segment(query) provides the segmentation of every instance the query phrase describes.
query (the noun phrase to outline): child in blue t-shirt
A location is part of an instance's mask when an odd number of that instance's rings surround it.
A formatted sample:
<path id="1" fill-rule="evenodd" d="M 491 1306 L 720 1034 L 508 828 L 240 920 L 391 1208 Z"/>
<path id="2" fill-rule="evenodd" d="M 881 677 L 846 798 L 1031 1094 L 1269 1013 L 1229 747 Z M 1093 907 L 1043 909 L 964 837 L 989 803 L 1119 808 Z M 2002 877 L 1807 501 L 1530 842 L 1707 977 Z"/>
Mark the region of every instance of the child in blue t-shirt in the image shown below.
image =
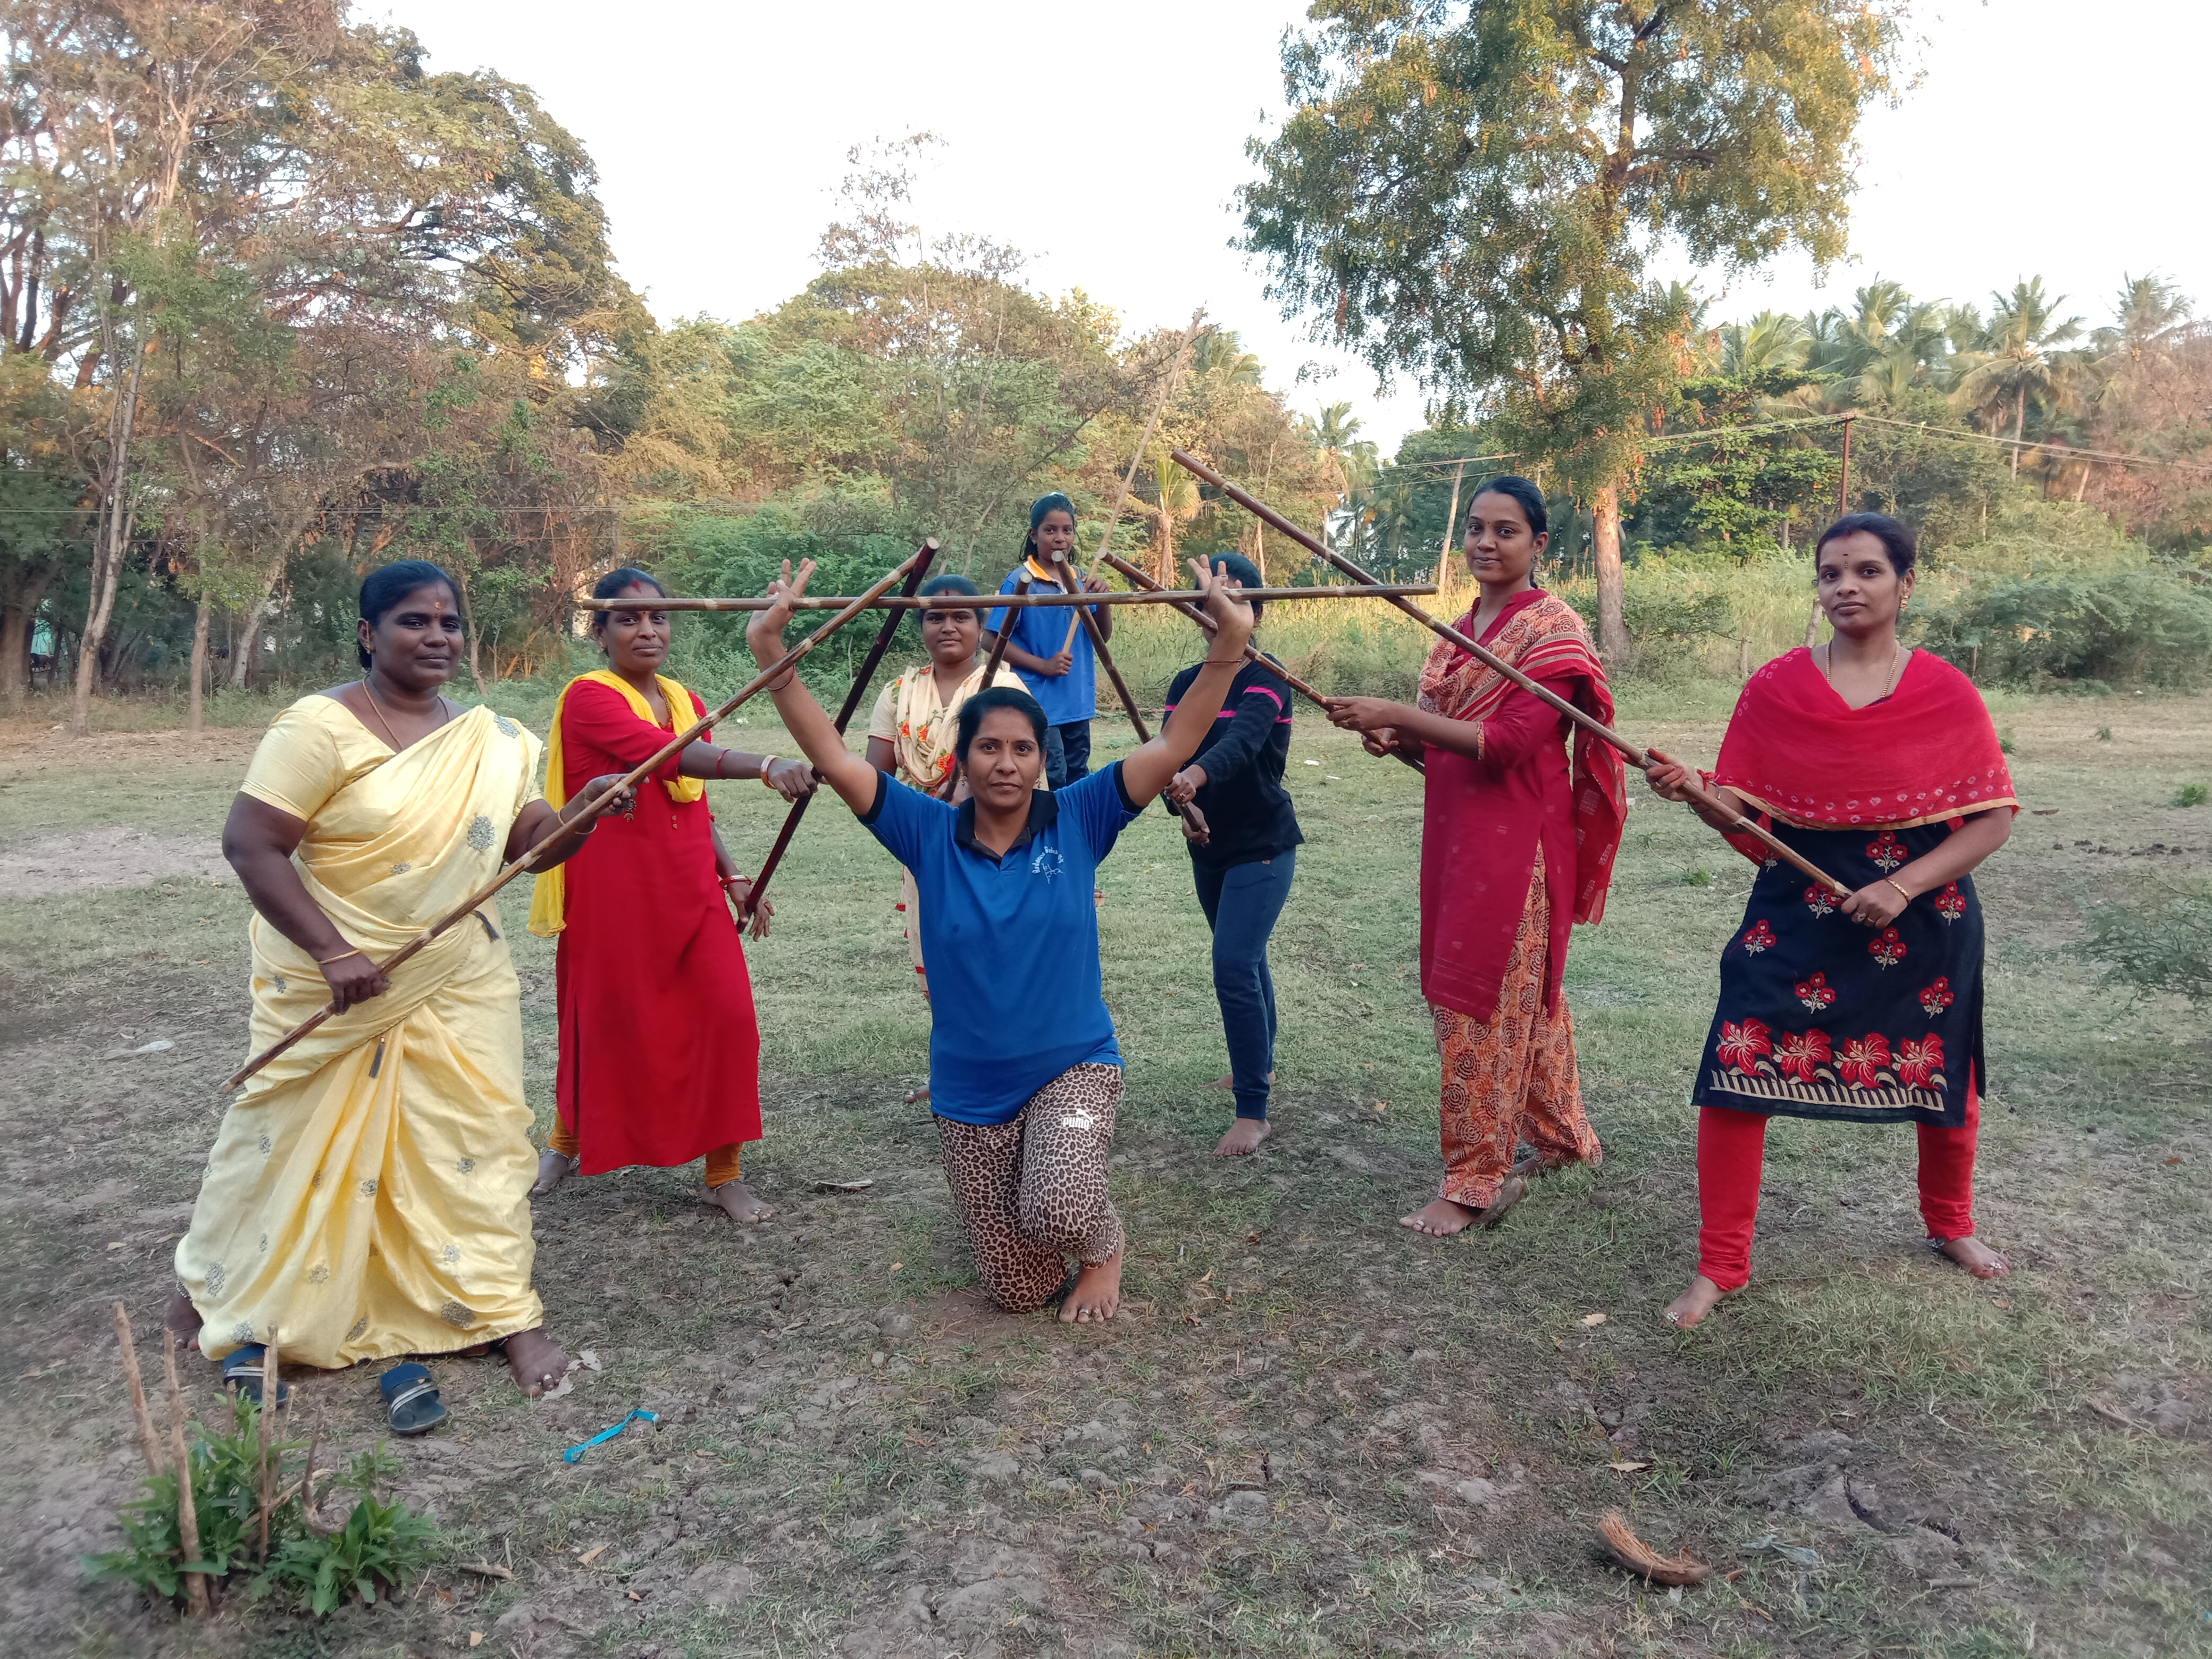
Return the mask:
<path id="1" fill-rule="evenodd" d="M 1042 708 L 1047 720 L 1045 763 L 1047 785 L 1055 790 L 1086 776 L 1091 750 L 1091 722 L 1096 713 L 1096 654 L 1091 638 L 1073 613 L 1058 607 L 999 607 L 987 618 L 982 649 L 992 650 L 1001 631 L 1011 630 L 1004 655 Z M 1032 506 L 1024 564 L 1005 577 L 999 592 L 1014 593 L 1024 581 L 1030 592 L 1066 592 L 1079 583 L 1088 590 L 1103 591 L 1099 580 L 1076 575 L 1069 563 L 1077 540 L 1073 503 L 1062 493 L 1041 496 Z M 1114 622 L 1111 606 L 1087 607 L 1102 639 L 1110 638 Z"/>
<path id="2" fill-rule="evenodd" d="M 847 749 L 834 724 L 793 672 L 771 688 L 780 716 L 819 774 L 915 879 L 932 986 L 931 1096 L 949 1182 L 986 1288 L 1010 1312 L 1042 1307 L 1066 1285 L 1068 1255 L 1079 1269 L 1061 1300 L 1063 1322 L 1104 1322 L 1117 1311 L 1124 1237 L 1108 1192 L 1107 1163 L 1123 1079 L 1120 1056 L 1102 988 L 1092 876 L 1121 831 L 1195 753 L 1237 677 L 1253 620 L 1234 580 L 1191 565 L 1218 630 L 1206 659 L 1158 735 L 1118 763 L 1057 791 L 1036 791 L 1049 721 L 1028 693 L 997 686 L 977 691 L 960 708 L 955 753 L 973 793 L 957 807 L 911 789 Z M 746 639 L 763 668 L 780 659 L 792 605 L 781 602 L 754 617 Z M 800 598 L 813 568 L 811 560 L 769 586 L 771 599 Z"/>

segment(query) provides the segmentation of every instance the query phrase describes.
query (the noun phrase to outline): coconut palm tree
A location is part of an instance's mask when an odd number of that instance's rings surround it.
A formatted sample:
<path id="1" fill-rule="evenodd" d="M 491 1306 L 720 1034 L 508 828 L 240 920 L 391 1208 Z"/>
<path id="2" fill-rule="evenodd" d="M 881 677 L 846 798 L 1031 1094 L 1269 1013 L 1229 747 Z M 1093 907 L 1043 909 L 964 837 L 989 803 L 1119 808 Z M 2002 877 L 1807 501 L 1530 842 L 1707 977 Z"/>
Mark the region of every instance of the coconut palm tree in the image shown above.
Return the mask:
<path id="1" fill-rule="evenodd" d="M 1202 505 L 1195 478 L 1173 461 L 1167 445 L 1156 446 L 1151 457 L 1158 501 L 1145 504 L 1152 508 L 1155 579 L 1170 587 L 1178 587 L 1175 540 L 1176 527 L 1195 517 Z"/>
<path id="2" fill-rule="evenodd" d="M 1993 312 L 1972 364 L 1959 380 L 1958 397 L 1980 413 L 1986 424 L 1997 425 L 2009 410 L 2014 441 L 2011 471 L 2017 477 L 2027 404 L 2032 398 L 2056 408 L 2073 398 L 2064 367 L 2050 349 L 2079 337 L 2081 319 L 2078 316 L 2059 319 L 2056 314 L 2065 296 L 2046 296 L 2040 276 L 2018 282 L 2010 295 L 1993 294 Z"/>
<path id="3" fill-rule="evenodd" d="M 1810 344 L 1804 323 L 1792 315 L 1767 309 L 1755 315 L 1748 323 L 1723 325 L 1720 330 L 1723 373 L 1735 378 L 1748 378 L 1768 371 L 1796 369 L 1805 366 Z"/>

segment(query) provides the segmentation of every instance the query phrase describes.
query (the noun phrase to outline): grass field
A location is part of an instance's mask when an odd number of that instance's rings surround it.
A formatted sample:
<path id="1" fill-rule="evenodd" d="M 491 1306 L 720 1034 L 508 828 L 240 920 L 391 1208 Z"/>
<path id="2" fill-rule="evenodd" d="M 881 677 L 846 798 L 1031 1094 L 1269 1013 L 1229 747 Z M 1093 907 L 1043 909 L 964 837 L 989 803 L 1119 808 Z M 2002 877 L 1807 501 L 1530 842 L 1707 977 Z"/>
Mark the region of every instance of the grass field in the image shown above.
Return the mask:
<path id="1" fill-rule="evenodd" d="M 0 1462 L 0 1650 L 42 1654 L 404 1655 L 590 1656 L 1460 1655 L 2173 1656 L 2212 1653 L 2212 1380 L 2203 1124 L 2212 1063 L 2203 1018 L 2119 996 L 2078 957 L 2075 901 L 2142 871 L 2212 872 L 2212 809 L 2169 807 L 2181 784 L 2212 779 L 2212 704 L 2128 696 L 2002 702 L 2030 816 L 1981 878 L 1992 945 L 1981 1228 L 2020 1271 L 1979 1285 L 1920 1249 L 1906 1133 L 1784 1120 L 1774 1127 L 1753 1290 L 1691 1334 L 1656 1316 L 1691 1270 L 1695 1210 L 1687 1082 L 1751 870 L 1682 811 L 1638 799 L 1605 925 L 1577 933 L 1567 980 L 1604 1164 L 1546 1182 L 1497 1234 L 1425 1242 L 1393 1222 L 1435 1188 L 1437 1066 L 1413 973 L 1419 781 L 1301 714 L 1290 773 L 1309 842 L 1273 955 L 1284 1011 L 1277 1135 L 1256 1159 L 1226 1166 L 1206 1156 L 1229 1109 L 1205 940 L 1179 838 L 1157 812 L 1130 830 L 1103 872 L 1105 980 L 1130 1066 L 1114 1177 L 1133 1240 L 1126 1317 L 1103 1334 L 994 1316 L 977 1304 L 925 1114 L 898 1101 L 922 1073 L 927 1020 L 897 931 L 896 869 L 833 801 L 816 807 L 779 882 L 776 936 L 751 951 L 766 1043 L 768 1137 L 747 1164 L 779 1214 L 742 1231 L 696 1201 L 696 1169 L 576 1182 L 538 1209 L 538 1276 L 555 1335 L 602 1362 L 565 1400 L 524 1403 L 494 1361 L 440 1362 L 453 1424 L 398 1450 L 402 1494 L 442 1518 L 452 1561 L 394 1601 L 320 1623 L 240 1606 L 199 1630 L 79 1577 L 77 1554 L 107 1546 L 137 1468 L 107 1303 L 129 1300 L 146 1351 L 245 1026 L 245 903 L 212 848 L 255 733 L 0 729 L 0 1110 L 9 1439 Z M 1595 1517 L 1617 1504 L 1649 1542 L 1718 1564 L 1714 1579 L 1675 1595 L 1626 1577 L 1594 1547 Z M 1623 725 L 1709 762 L 1732 685 L 1631 696 Z M 520 894 L 505 905 L 523 981 L 533 1103 L 550 1119 L 551 950 L 520 930 Z M 294 1377 L 351 1448 L 378 1436 L 374 1379 L 366 1371 Z M 741 863 L 766 846 L 779 812 L 757 786 L 720 785 L 715 800 Z M 558 1452 L 642 1404 L 661 1418 L 569 1466 Z M 194 1401 L 215 1401 L 213 1368 L 191 1360 Z M 468 1560 L 512 1565 L 507 1584 L 461 1571 Z"/>

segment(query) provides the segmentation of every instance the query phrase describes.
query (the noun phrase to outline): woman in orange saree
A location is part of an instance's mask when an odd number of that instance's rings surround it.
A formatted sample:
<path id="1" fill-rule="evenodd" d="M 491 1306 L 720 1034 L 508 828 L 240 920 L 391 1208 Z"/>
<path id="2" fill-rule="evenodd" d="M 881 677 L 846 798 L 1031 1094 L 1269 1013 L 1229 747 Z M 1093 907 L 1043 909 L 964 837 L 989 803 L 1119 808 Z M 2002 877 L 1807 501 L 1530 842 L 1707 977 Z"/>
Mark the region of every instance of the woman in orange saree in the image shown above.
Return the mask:
<path id="1" fill-rule="evenodd" d="M 1538 1172 L 1602 1155 L 1582 1103 L 1570 1012 L 1560 990 L 1571 924 L 1600 920 L 1625 815 L 1622 763 L 1612 750 L 1577 732 L 1570 759 L 1565 717 L 1447 641 L 1440 641 L 1424 665 L 1418 708 L 1374 698 L 1330 699 L 1331 720 L 1363 735 L 1370 751 L 1422 754 L 1427 772 L 1421 879 L 1420 971 L 1442 1059 L 1441 1131 L 1445 1171 L 1438 1196 L 1401 1224 L 1435 1237 L 1502 1220 Z M 1485 483 L 1471 503 L 1463 548 L 1481 600 L 1456 626 L 1539 683 L 1607 723 L 1613 708 L 1605 676 L 1574 609 L 1534 585 L 1533 571 L 1548 540 L 1544 497 L 1528 480 L 1504 476 Z"/>

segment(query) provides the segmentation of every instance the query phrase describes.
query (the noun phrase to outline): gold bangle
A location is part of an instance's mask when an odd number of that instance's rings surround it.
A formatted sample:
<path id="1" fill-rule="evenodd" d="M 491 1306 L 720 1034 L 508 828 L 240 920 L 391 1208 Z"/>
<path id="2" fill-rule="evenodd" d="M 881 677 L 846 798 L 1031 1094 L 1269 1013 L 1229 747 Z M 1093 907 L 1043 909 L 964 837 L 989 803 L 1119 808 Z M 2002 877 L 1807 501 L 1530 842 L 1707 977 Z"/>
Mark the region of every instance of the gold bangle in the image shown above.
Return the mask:
<path id="1" fill-rule="evenodd" d="M 358 947 L 354 947 L 325 957 L 313 958 L 320 966 L 354 955 L 362 955 L 366 956 L 366 952 Z"/>
<path id="2" fill-rule="evenodd" d="M 769 771 L 777 757 L 772 754 L 763 757 L 760 764 L 759 778 L 764 786 L 771 788 L 775 787 L 769 780 Z"/>
<path id="3" fill-rule="evenodd" d="M 1893 879 L 1887 876 L 1882 878 L 1886 884 L 1890 885 L 1902 895 L 1908 904 L 1913 901 L 1915 896 Z"/>

